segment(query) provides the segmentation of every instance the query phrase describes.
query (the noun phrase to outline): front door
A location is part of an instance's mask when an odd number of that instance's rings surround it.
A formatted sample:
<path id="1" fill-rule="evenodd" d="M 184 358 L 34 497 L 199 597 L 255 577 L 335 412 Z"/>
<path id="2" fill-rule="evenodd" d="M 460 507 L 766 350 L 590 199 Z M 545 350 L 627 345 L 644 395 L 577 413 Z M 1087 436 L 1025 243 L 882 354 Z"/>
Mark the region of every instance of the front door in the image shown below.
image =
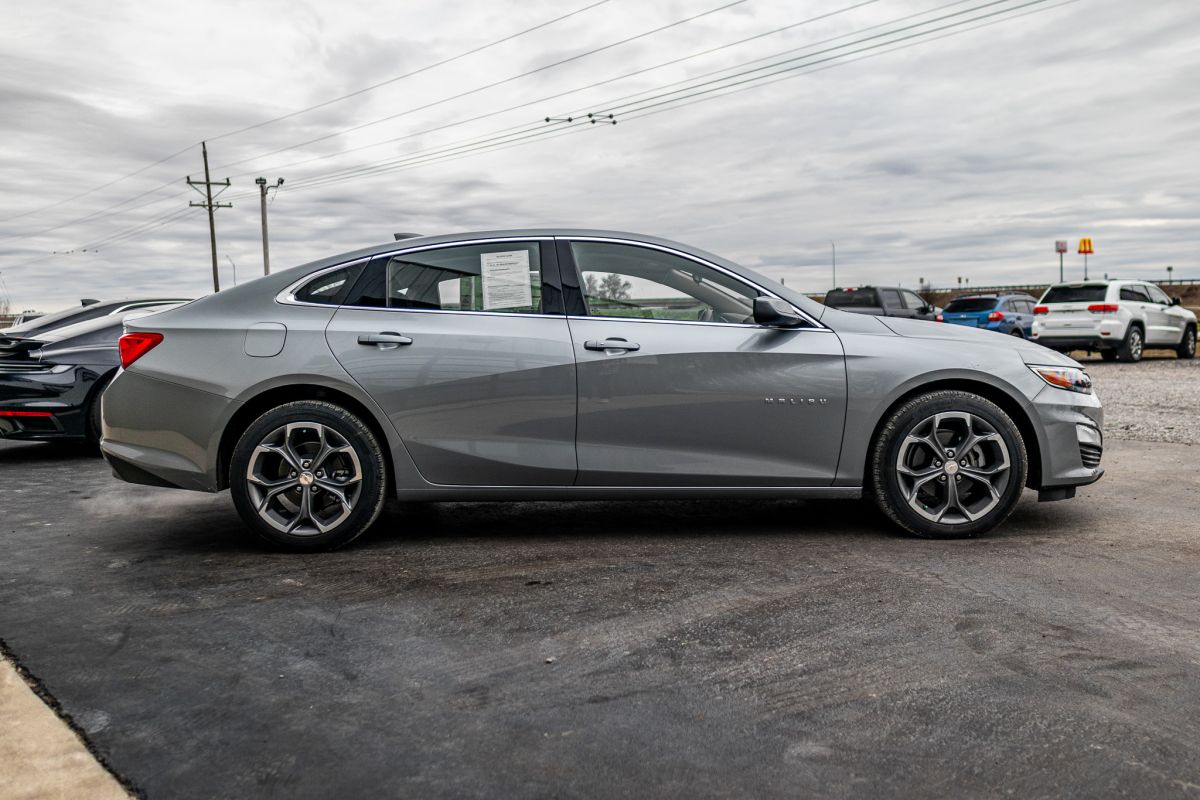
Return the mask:
<path id="1" fill-rule="evenodd" d="M 752 321 L 752 302 L 761 292 L 735 276 L 681 254 L 629 244 L 577 240 L 561 250 L 573 258 L 586 306 L 568 318 L 578 366 L 578 486 L 826 486 L 835 476 L 845 416 L 846 378 L 842 347 L 835 333 L 816 326 L 788 331 L 761 327 Z"/>
<path id="2" fill-rule="evenodd" d="M 376 258 L 369 264 L 326 330 L 327 341 L 342 366 L 383 407 L 424 479 L 436 484 L 486 486 L 570 485 L 575 477 L 575 364 L 568 327 L 561 308 L 553 241 L 493 242 L 430 248 Z"/>

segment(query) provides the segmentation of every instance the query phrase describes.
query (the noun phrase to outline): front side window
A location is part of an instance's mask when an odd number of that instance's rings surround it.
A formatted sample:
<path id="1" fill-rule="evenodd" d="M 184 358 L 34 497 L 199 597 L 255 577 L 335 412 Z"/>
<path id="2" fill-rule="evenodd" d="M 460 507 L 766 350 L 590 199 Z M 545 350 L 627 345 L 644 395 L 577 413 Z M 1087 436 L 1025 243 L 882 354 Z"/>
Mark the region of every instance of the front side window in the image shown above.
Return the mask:
<path id="1" fill-rule="evenodd" d="M 364 307 L 452 311 L 476 311 L 506 313 L 542 313 L 540 248 L 537 242 L 506 242 L 449 247 L 379 257 L 373 260 L 345 305 Z"/>
<path id="2" fill-rule="evenodd" d="M 753 324 L 753 300 L 761 293 L 739 280 L 697 262 L 666 252 L 630 245 L 596 242 L 573 242 L 571 247 L 580 275 L 588 313 L 592 316 L 663 320 Z"/>
<path id="3" fill-rule="evenodd" d="M 1148 284 L 1145 288 L 1147 289 L 1151 298 L 1152 302 L 1158 303 L 1164 305 L 1171 305 L 1171 300 L 1160 288 L 1152 284 Z"/>
<path id="4" fill-rule="evenodd" d="M 919 296 L 915 292 L 904 290 L 903 295 L 908 309 L 919 310 L 923 309 L 926 305 L 925 301 Z"/>

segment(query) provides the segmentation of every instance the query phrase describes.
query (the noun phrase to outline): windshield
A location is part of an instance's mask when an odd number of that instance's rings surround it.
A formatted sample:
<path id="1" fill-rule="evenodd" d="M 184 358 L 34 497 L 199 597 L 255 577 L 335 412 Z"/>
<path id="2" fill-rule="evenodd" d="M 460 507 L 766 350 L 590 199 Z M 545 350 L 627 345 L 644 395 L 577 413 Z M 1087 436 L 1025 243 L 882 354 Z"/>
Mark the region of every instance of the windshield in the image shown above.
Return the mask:
<path id="1" fill-rule="evenodd" d="M 976 297 L 978 298 L 961 298 L 953 300 L 945 307 L 944 313 L 961 313 L 990 311 L 997 305 L 997 298 Z"/>
<path id="2" fill-rule="evenodd" d="M 1044 304 L 1055 303 L 1096 302 L 1103 301 L 1107 295 L 1107 284 L 1097 285 L 1063 286 L 1052 286 L 1041 298 L 1040 303 Z"/>
<path id="3" fill-rule="evenodd" d="M 825 305 L 833 307 L 874 307 L 880 305 L 877 293 L 874 289 L 836 289 L 829 292 L 825 299 Z"/>

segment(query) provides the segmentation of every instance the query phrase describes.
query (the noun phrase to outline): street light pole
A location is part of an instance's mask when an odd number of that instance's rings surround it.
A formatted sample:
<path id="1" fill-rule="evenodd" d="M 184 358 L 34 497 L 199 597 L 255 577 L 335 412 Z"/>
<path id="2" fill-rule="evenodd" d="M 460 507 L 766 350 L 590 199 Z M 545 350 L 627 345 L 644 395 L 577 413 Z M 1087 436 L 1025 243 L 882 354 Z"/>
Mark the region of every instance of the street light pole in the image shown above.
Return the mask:
<path id="1" fill-rule="evenodd" d="M 233 282 L 235 286 L 237 285 L 236 264 L 230 256 L 226 255 L 227 261 L 228 259 L 232 267 L 233 275 Z"/>
<path id="2" fill-rule="evenodd" d="M 268 229 L 267 216 L 267 200 L 266 200 L 268 188 L 267 181 L 264 177 L 258 177 L 255 182 L 260 187 L 260 200 L 262 233 L 263 253 L 263 274 L 266 275 L 270 274 L 269 263 Z M 283 184 L 284 178 L 278 178 L 276 183 L 273 188 L 277 188 Z"/>
<path id="3" fill-rule="evenodd" d="M 1167 283 L 1170 284 L 1172 281 L 1173 266 L 1167 266 L 1168 279 Z"/>

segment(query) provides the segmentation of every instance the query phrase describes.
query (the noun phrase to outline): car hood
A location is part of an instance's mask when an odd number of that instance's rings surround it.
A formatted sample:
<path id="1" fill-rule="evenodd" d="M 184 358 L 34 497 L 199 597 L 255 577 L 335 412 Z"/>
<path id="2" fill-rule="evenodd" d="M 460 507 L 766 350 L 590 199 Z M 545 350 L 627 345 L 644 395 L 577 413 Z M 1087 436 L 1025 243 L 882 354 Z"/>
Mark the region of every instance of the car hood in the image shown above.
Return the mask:
<path id="1" fill-rule="evenodd" d="M 927 321 L 887 317 L 879 317 L 879 321 L 899 336 L 924 339 L 961 340 L 966 344 L 1016 350 L 1027 364 L 1034 364 L 1082 367 L 1078 362 L 1063 354 L 1029 341 L 983 329 Z"/>

